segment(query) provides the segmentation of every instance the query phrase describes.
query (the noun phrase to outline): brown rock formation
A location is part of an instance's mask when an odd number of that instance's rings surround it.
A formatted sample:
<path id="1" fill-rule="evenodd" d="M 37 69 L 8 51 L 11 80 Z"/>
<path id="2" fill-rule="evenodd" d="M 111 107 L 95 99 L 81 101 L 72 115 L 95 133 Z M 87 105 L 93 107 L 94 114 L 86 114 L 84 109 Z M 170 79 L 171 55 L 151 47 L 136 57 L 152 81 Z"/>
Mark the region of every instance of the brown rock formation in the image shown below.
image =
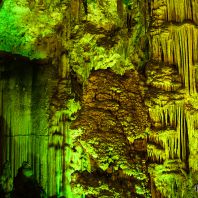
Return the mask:
<path id="1" fill-rule="evenodd" d="M 141 173 L 144 177 L 147 175 L 146 160 L 146 137 L 145 130 L 148 125 L 147 111 L 144 105 L 142 96 L 143 88 L 137 72 L 135 71 L 127 71 L 124 76 L 117 75 L 110 70 L 100 70 L 92 72 L 90 76 L 84 91 L 83 93 L 82 108 L 79 115 L 72 126 L 84 128 L 84 132 L 80 137 L 80 141 L 82 146 L 92 159 L 91 166 L 92 171 L 90 174 L 84 173 L 79 173 L 84 185 L 92 185 L 97 177 L 97 171 L 101 169 L 99 179 L 108 184 L 109 188 L 113 188 L 115 192 L 119 192 L 121 197 L 128 197 L 139 196 L 135 189 L 135 184 L 142 183 L 146 194 L 146 188 L 148 188 L 148 181 L 146 178 L 141 178 Z M 120 180 L 123 184 L 118 184 Z M 103 191 L 99 193 L 103 196 Z M 99 185 L 95 186 L 99 188 Z M 120 188 L 123 190 L 120 192 Z"/>

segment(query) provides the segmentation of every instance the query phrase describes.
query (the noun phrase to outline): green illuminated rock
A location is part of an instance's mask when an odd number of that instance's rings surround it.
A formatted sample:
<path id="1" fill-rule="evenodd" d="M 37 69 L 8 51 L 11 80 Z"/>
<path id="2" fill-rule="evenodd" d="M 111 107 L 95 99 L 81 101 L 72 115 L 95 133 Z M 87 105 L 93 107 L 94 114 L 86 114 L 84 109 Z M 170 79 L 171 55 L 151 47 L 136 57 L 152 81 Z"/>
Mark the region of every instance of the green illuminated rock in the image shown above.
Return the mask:
<path id="1" fill-rule="evenodd" d="M 116 197 L 120 198 L 141 197 L 165 198 L 196 197 L 197 193 L 195 187 L 198 182 L 197 174 L 198 170 L 197 156 L 198 140 L 197 132 L 198 126 L 197 72 L 198 58 L 197 52 L 198 44 L 197 34 L 198 16 L 197 12 L 198 4 L 195 0 L 155 0 L 151 1 L 135 0 L 3 0 L 0 4 L 0 170 L 3 170 L 3 164 L 8 160 L 11 164 L 8 178 L 3 174 L 0 180 L 0 192 L 10 192 L 12 188 L 11 181 L 16 175 L 23 162 L 28 161 L 33 169 L 31 173 L 44 189 L 49 197 L 85 198 L 94 197 Z"/>

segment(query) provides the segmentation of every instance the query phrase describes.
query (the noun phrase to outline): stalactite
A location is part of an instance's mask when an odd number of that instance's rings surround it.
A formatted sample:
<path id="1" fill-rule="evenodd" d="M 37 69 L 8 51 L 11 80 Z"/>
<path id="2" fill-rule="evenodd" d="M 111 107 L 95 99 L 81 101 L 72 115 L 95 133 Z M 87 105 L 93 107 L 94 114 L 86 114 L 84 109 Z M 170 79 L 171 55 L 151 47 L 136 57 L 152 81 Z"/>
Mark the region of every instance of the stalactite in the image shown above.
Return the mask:
<path id="1" fill-rule="evenodd" d="M 167 103 L 163 104 L 163 99 L 157 96 L 153 101 L 154 106 L 150 105 L 149 113 L 154 123 L 152 126 L 155 127 L 149 136 L 149 140 L 153 141 L 156 145 L 160 146 L 160 142 L 163 141 L 163 147 L 165 151 L 165 161 L 163 162 L 161 167 L 157 165 L 160 169 L 167 166 L 167 162 L 173 161 L 175 165 L 171 164 L 168 167 L 172 172 L 169 174 L 161 176 L 157 171 L 153 174 L 154 179 L 154 183 L 158 183 L 159 190 L 166 197 L 186 197 L 187 185 L 189 185 L 188 174 L 196 172 L 198 167 L 196 162 L 197 158 L 197 149 L 198 145 L 197 136 L 197 122 L 198 118 L 197 103 L 197 82 L 198 84 L 197 72 L 198 56 L 196 52 L 198 51 L 198 31 L 197 27 L 198 21 L 198 16 L 197 12 L 198 4 L 197 0 L 186 0 L 176 1 L 168 0 L 160 1 L 154 0 L 151 2 L 152 18 L 150 35 L 151 41 L 151 58 L 155 64 L 159 63 L 157 67 L 162 66 L 161 70 L 165 69 L 165 65 L 176 65 L 183 84 L 175 90 L 184 94 L 180 101 L 172 102 L 169 99 Z M 163 76 L 157 75 L 152 75 L 152 71 L 156 72 L 154 64 L 149 66 L 148 81 L 153 88 L 169 91 L 173 94 L 174 89 L 166 87 L 166 82 L 161 83 Z M 172 184 L 166 189 L 161 186 L 163 179 L 167 176 L 168 182 Z M 157 156 L 158 151 L 154 150 L 148 155 Z M 175 189 L 183 189 L 178 194 Z M 170 182 L 170 177 L 174 177 L 175 177 Z M 153 76 L 157 79 L 152 80 Z M 176 173 L 180 170 L 181 174 Z M 159 130 L 163 127 L 163 131 Z M 174 162 L 177 159 L 178 163 Z M 168 189 L 171 194 L 166 190 Z"/>
<path id="2" fill-rule="evenodd" d="M 178 102 L 178 104 L 162 105 L 158 105 L 154 106 L 153 107 L 149 109 L 149 114 L 151 118 L 154 122 L 160 122 L 162 126 L 167 127 L 165 126 L 170 126 L 176 128 L 177 124 L 177 118 L 179 109 L 182 108 L 183 104 L 183 102 Z M 164 101 L 160 101 L 162 102 Z"/>
<path id="3" fill-rule="evenodd" d="M 182 22 L 186 20 L 190 20 L 196 23 L 197 25 L 198 21 L 197 19 L 198 17 L 196 9 L 198 5 L 198 2 L 195 0 L 184 0 L 176 1 L 166 0 L 165 3 L 167 8 L 165 13 L 166 19 L 167 21 L 171 21 Z"/>
<path id="4" fill-rule="evenodd" d="M 152 132 L 149 138 L 149 142 L 153 142 L 160 146 L 164 148 L 164 154 L 161 156 L 158 157 L 164 160 L 169 159 L 174 159 L 175 156 L 179 157 L 179 155 L 177 143 L 179 137 L 177 131 L 173 130 L 163 130 L 165 131 L 153 132 Z M 159 152 L 154 149 L 151 149 L 149 145 L 148 148 L 148 156 L 157 155 L 157 157 Z"/>
<path id="5" fill-rule="evenodd" d="M 197 11 L 198 6 L 198 2 L 195 0 L 182 0 L 178 1 L 168 0 L 161 1 L 154 0 L 151 4 L 153 10 L 157 9 L 161 10 L 161 14 L 160 17 L 162 17 L 164 21 L 168 21 L 183 22 L 186 20 L 190 20 L 195 23 L 198 24 L 198 15 L 196 9 Z"/>
<path id="6" fill-rule="evenodd" d="M 193 53 L 193 52 L 198 50 L 198 40 L 196 35 L 198 34 L 198 29 L 193 25 L 189 24 L 185 24 L 181 26 L 169 26 L 168 28 L 168 32 L 164 32 L 157 35 L 153 37 L 152 42 L 153 49 L 152 50 L 154 59 L 170 64 L 177 64 L 179 73 L 182 77 L 182 79 L 185 87 L 190 94 L 196 94 L 196 85 L 195 78 L 196 74 L 195 65 L 196 65 L 198 60 L 198 56 L 197 53 Z M 161 54 L 163 53 L 164 60 L 161 59 Z"/>
<path id="7" fill-rule="evenodd" d="M 155 122 L 159 122 L 161 123 L 163 127 L 173 127 L 176 129 L 174 130 L 170 130 L 168 129 L 164 131 L 155 132 L 151 132 L 150 136 L 149 137 L 149 141 L 154 142 L 158 145 L 161 145 L 160 141 L 161 142 L 162 142 L 166 155 L 162 158 L 167 159 L 172 159 L 176 156 L 184 161 L 186 160 L 187 152 L 186 154 L 187 148 L 187 142 L 186 137 L 190 130 L 188 126 L 189 119 L 187 119 L 187 125 L 185 121 L 185 120 L 187 116 L 185 116 L 184 108 L 184 104 L 182 102 L 181 104 L 173 105 L 167 105 L 163 107 L 150 108 L 150 116 Z M 153 148 L 152 149 L 148 150 L 149 156 L 155 155 L 158 156 L 158 151 Z"/>
<path id="8" fill-rule="evenodd" d="M 152 161 L 157 162 L 155 161 L 160 162 L 161 162 L 161 161 L 166 159 L 165 152 L 163 150 L 159 149 L 153 145 L 149 144 L 148 145 L 147 149 L 148 157 L 152 159 Z"/>

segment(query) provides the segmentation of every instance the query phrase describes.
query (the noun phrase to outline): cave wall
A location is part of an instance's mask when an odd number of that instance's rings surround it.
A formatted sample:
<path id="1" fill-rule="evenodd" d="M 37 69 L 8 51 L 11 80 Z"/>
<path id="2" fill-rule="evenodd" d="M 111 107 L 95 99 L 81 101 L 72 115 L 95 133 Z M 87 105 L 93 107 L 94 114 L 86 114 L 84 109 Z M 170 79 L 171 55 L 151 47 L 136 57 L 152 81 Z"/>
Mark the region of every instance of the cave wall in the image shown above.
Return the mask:
<path id="1" fill-rule="evenodd" d="M 24 159 L 29 161 L 35 171 L 36 176 L 44 187 L 48 195 L 55 195 L 59 196 L 64 195 L 68 197 L 95 196 L 102 196 L 104 190 L 114 196 L 120 196 L 115 187 L 113 188 L 115 192 L 110 188 L 113 182 L 112 178 L 109 183 L 106 175 L 112 160 L 105 160 L 105 166 L 96 165 L 99 159 L 91 160 L 94 155 L 86 150 L 80 141 L 81 137 L 86 136 L 86 130 L 82 129 L 80 122 L 75 129 L 70 129 L 70 124 L 78 117 L 76 113 L 80 108 L 85 109 L 82 103 L 83 97 L 88 97 L 83 92 L 89 77 L 93 70 L 105 69 L 110 68 L 117 74 L 116 78 L 120 78 L 129 69 L 141 68 L 144 63 L 146 55 L 144 54 L 145 48 L 144 42 L 148 39 L 142 35 L 145 35 L 146 29 L 143 24 L 147 22 L 144 16 L 146 13 L 146 8 L 142 14 L 139 9 L 143 8 L 143 2 L 133 1 L 135 2 L 128 1 L 124 2 L 116 1 L 111 2 L 107 1 L 61 1 L 63 2 L 36 1 L 32 3 L 28 1 L 10 1 L 8 0 L 3 2 L 1 10 L 1 50 L 28 56 L 30 59 L 39 58 L 47 59 L 51 61 L 52 65 L 47 67 L 53 67 L 57 68 L 57 81 L 51 94 L 45 95 L 41 95 L 44 91 L 38 89 L 50 86 L 51 81 L 49 79 L 49 84 L 42 85 L 33 84 L 31 79 L 33 74 L 30 71 L 29 79 L 26 83 L 30 84 L 28 91 L 31 96 L 27 102 L 20 101 L 18 105 L 24 105 L 31 115 L 21 117 L 20 123 L 25 123 L 30 126 L 31 130 L 24 129 L 27 141 L 33 141 L 37 136 L 36 144 L 32 143 L 26 145 L 30 147 L 22 156 L 18 162 L 11 162 L 15 166 L 14 177 L 17 169 Z M 146 179 L 147 170 L 141 159 L 137 159 L 137 168 L 135 165 L 130 167 L 130 163 L 120 161 L 117 166 L 117 172 L 114 174 L 109 173 L 109 177 L 120 178 L 122 183 L 126 176 L 129 186 L 132 185 L 131 174 L 138 185 L 139 176 L 143 179 L 141 186 L 133 184 L 133 190 L 130 190 L 129 195 L 134 194 L 142 194 L 148 191 L 148 179 Z M 134 118 L 134 124 L 119 130 L 121 134 L 125 131 L 128 135 L 123 140 L 132 145 L 136 139 L 143 138 L 140 142 L 145 142 L 146 135 L 144 132 L 146 122 L 142 127 L 138 125 L 139 120 Z M 88 181 L 85 189 L 77 177 L 87 172 L 89 177 L 96 177 L 93 175 L 99 171 L 103 167 L 102 173 L 105 184 L 94 189 Z M 30 159 L 28 152 L 32 152 L 32 155 L 42 156 L 41 163 L 48 163 L 47 169 L 42 169 L 37 159 Z M 46 103 L 46 118 L 38 117 L 42 114 L 43 104 L 39 101 L 43 99 Z M 36 131 L 38 123 L 44 122 L 48 117 L 48 124 L 47 128 L 43 125 Z M 35 76 L 34 78 L 47 80 L 48 78 L 39 77 L 46 73 L 37 72 L 39 76 Z M 73 190 L 78 183 L 82 186 L 82 191 L 78 191 Z M 118 162 L 118 158 L 112 154 L 111 158 Z M 137 134 L 137 137 L 129 137 L 132 133 Z M 14 154 L 4 155 L 10 159 Z M 116 93 L 116 88 L 112 87 L 111 91 Z M 29 137 L 31 133 L 35 134 L 33 139 Z M 16 149 L 16 153 L 23 152 L 19 149 Z M 21 93 L 21 100 L 23 100 L 25 96 Z M 12 133 L 18 133 L 13 127 Z M 137 47 L 140 43 L 144 43 L 141 47 Z M 97 171 L 91 174 L 93 168 Z M 9 30 L 12 34 L 12 37 L 8 34 Z M 43 133 L 46 140 L 41 137 Z M 91 149 L 91 144 L 86 147 Z M 34 65 L 30 70 L 34 71 Z M 145 154 L 145 146 L 142 152 Z M 125 112 L 123 107 L 122 116 Z M 137 142 L 136 147 L 140 149 Z M 7 31 L 3 28 L 7 26 Z M 24 140 L 24 144 L 29 142 Z M 122 169 L 125 169 L 124 173 L 122 173 Z M 139 128 L 136 132 L 135 127 Z M 45 147 L 41 150 L 40 146 Z M 15 18 L 12 17 L 15 12 Z M 133 131 L 130 132 L 130 126 Z M 39 138 L 40 144 L 37 144 Z M 101 86 L 99 81 L 98 87 Z M 128 155 L 126 151 L 124 155 Z M 140 93 L 139 98 L 142 97 Z"/>
<path id="2" fill-rule="evenodd" d="M 197 34 L 197 14 L 198 4 L 196 0 L 184 0 L 180 1 L 158 0 L 147 1 L 131 0 L 92 0 L 35 1 L 23 0 L 17 1 L 5 0 L 1 3 L 0 14 L 0 50 L 14 55 L 1 55 L 0 75 L 1 156 L 1 165 L 7 160 L 11 161 L 13 178 L 24 160 L 29 162 L 33 168 L 36 178 L 42 185 L 49 196 L 82 197 L 189 197 L 197 196 L 193 186 L 198 183 L 196 158 L 197 152 L 197 49 L 198 45 Z M 17 54 L 21 54 L 24 58 L 18 58 Z"/>
<path id="3" fill-rule="evenodd" d="M 48 162 L 48 144 L 49 140 L 48 129 L 48 110 L 51 90 L 53 86 L 52 69 L 46 65 L 35 62 L 31 62 L 26 58 L 22 58 L 16 55 L 5 54 L 1 56 L 0 77 L 1 93 L 1 108 L 0 112 L 1 122 L 1 167 L 8 160 L 11 164 L 11 171 L 12 177 L 16 176 L 18 170 L 24 161 L 30 163 L 33 168 L 34 173 L 45 189 L 47 188 Z"/>
<path id="4" fill-rule="evenodd" d="M 149 113 L 151 120 L 151 132 L 149 136 L 147 151 L 148 151 L 148 157 L 152 162 L 149 166 L 149 170 L 152 180 L 151 185 L 152 193 L 152 197 L 158 197 L 160 191 L 160 196 L 167 197 L 197 197 L 194 186 L 197 182 L 197 139 L 196 135 L 197 129 L 197 76 L 197 10 L 198 1 L 187 1 L 151 1 L 150 24 L 150 60 L 146 68 L 147 84 L 149 87 L 146 103 L 149 108 Z"/>

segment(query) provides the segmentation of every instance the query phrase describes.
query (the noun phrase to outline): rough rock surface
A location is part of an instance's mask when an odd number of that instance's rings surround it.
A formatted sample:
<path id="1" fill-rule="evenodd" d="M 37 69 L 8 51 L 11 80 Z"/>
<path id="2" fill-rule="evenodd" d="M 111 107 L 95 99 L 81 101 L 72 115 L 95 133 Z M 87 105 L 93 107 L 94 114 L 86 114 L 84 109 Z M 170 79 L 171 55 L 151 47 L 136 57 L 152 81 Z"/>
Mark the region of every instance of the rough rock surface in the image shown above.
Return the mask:
<path id="1" fill-rule="evenodd" d="M 105 195 L 102 189 L 101 182 L 106 184 L 106 192 L 109 197 L 126 197 L 149 196 L 146 162 L 146 150 L 147 146 L 146 141 L 146 127 L 148 127 L 148 121 L 147 112 L 143 102 L 142 91 L 143 93 L 143 87 L 136 71 L 128 71 L 123 76 L 117 75 L 108 69 L 106 70 L 99 70 L 91 73 L 83 94 L 82 107 L 77 118 L 71 127 L 80 127 L 84 129 L 84 133 L 80 136 L 79 141 L 85 151 L 91 159 L 91 173 L 81 172 L 77 174 L 83 186 L 86 195 L 94 195 L 94 191 L 98 191 L 97 193 L 97 197 L 101 197 Z M 98 172 L 101 178 L 95 181 L 94 181 Z M 94 190 L 90 189 L 94 187 Z"/>
<path id="2" fill-rule="evenodd" d="M 149 116 L 151 119 L 151 128 L 148 140 L 147 149 L 149 161 L 149 172 L 151 176 L 151 187 L 152 197 L 196 197 L 198 193 L 194 190 L 194 186 L 198 181 L 197 174 L 197 160 L 195 148 L 197 147 L 197 141 L 196 137 L 197 125 L 196 117 L 197 113 L 197 72 L 196 68 L 197 62 L 197 53 L 193 53 L 197 50 L 197 14 L 196 10 L 198 5 L 198 1 L 190 0 L 175 1 L 163 0 L 157 1 L 155 0 L 150 3 L 150 43 L 151 51 L 149 64 L 147 65 L 145 70 L 147 80 L 146 81 L 149 88 L 146 97 L 145 103 L 149 108 Z"/>
<path id="3" fill-rule="evenodd" d="M 197 35 L 198 15 L 198 0 L 111 0 L 2 0 L 0 4 L 0 141 L 0 170 L 7 159 L 11 162 L 11 177 L 15 176 L 23 161 L 29 161 L 36 177 L 46 191 L 48 196 L 59 197 L 116 197 L 197 197 L 194 187 L 198 182 L 197 150 L 198 146 L 197 127 L 198 108 L 197 91 L 198 39 Z M 40 59 L 36 61 L 26 60 L 24 56 L 30 59 Z"/>

